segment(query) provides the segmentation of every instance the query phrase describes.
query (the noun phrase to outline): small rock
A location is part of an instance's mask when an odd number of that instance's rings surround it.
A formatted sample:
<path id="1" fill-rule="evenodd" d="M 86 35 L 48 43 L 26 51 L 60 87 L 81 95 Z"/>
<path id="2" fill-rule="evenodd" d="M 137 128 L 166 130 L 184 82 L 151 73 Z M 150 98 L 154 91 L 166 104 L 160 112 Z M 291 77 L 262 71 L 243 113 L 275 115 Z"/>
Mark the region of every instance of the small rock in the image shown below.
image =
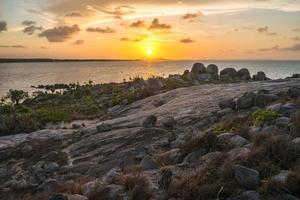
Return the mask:
<path id="1" fill-rule="evenodd" d="M 236 104 L 235 99 L 228 99 L 230 100 L 225 100 L 220 102 L 219 105 L 220 108 L 223 109 L 229 108 L 234 109 L 236 108 Z"/>
<path id="2" fill-rule="evenodd" d="M 59 165 L 58 164 L 54 162 L 49 162 L 51 163 L 48 163 L 44 165 L 44 169 L 46 173 L 52 173 L 58 171 L 59 167 Z"/>
<path id="3" fill-rule="evenodd" d="M 164 147 L 169 146 L 170 142 L 169 143 L 169 138 L 163 138 L 161 139 L 156 142 L 155 141 L 155 146 L 160 147 Z"/>
<path id="4" fill-rule="evenodd" d="M 239 147 L 232 149 L 228 152 L 226 153 L 228 154 L 230 159 L 232 160 L 236 160 L 244 158 L 250 153 L 250 149 L 245 147 Z"/>
<path id="5" fill-rule="evenodd" d="M 300 137 L 298 137 L 294 139 L 293 142 L 293 143 L 298 144 L 300 144 Z"/>
<path id="6" fill-rule="evenodd" d="M 246 139 L 238 135 L 236 135 L 234 136 L 229 139 L 229 143 L 234 146 L 237 147 L 241 147 L 245 145 L 249 144 L 249 141 Z"/>
<path id="7" fill-rule="evenodd" d="M 257 191 L 246 191 L 241 194 L 237 196 L 227 199 L 228 200 L 260 200 L 262 199 L 260 195 Z"/>
<path id="8" fill-rule="evenodd" d="M 56 194 L 52 195 L 49 199 L 50 200 L 68 200 L 68 197 L 63 195 L 64 194 Z"/>
<path id="9" fill-rule="evenodd" d="M 289 127 L 290 119 L 291 118 L 283 117 L 279 117 L 276 121 L 276 126 L 281 129 L 287 129 Z"/>
<path id="10" fill-rule="evenodd" d="M 119 175 L 120 173 L 120 168 L 114 168 L 112 169 L 108 172 L 102 177 L 102 181 L 109 184 L 113 183 L 113 180 L 114 182 Z"/>
<path id="11" fill-rule="evenodd" d="M 220 159 L 224 154 L 221 152 L 217 151 L 215 152 L 211 152 L 204 155 L 199 158 L 199 163 L 204 164 L 208 163 L 215 160 Z"/>
<path id="12" fill-rule="evenodd" d="M 200 157 L 203 156 L 207 153 L 205 149 L 201 149 L 195 152 L 192 152 L 190 153 L 184 158 L 183 163 L 187 164 L 196 163 L 198 162 Z"/>
<path id="13" fill-rule="evenodd" d="M 68 200 L 88 200 L 88 197 L 81 195 L 76 194 L 72 195 L 68 195 L 67 198 L 68 196 Z"/>
<path id="14" fill-rule="evenodd" d="M 287 95 L 292 98 L 296 98 L 294 99 L 300 98 L 300 87 L 298 86 L 290 88 L 287 92 Z"/>
<path id="15" fill-rule="evenodd" d="M 74 123 L 72 125 L 72 129 L 78 129 L 82 126 L 80 124 Z"/>
<path id="16" fill-rule="evenodd" d="M 156 121 L 157 121 L 157 117 L 153 115 L 151 115 L 147 117 L 142 121 L 142 125 L 144 128 L 148 128 L 155 127 Z"/>
<path id="17" fill-rule="evenodd" d="M 176 121 L 173 117 L 166 117 L 162 119 L 162 123 L 165 127 L 172 128 L 176 125 L 177 122 Z"/>
<path id="18" fill-rule="evenodd" d="M 56 179 L 48 179 L 38 187 L 38 191 L 46 193 L 50 193 L 55 192 L 58 185 L 58 183 Z"/>
<path id="19" fill-rule="evenodd" d="M 255 170 L 243 166 L 237 165 L 235 165 L 234 168 L 234 176 L 237 182 L 241 185 L 245 187 L 250 189 L 254 189 L 258 187 L 259 185 L 260 180 L 259 177 L 259 172 Z"/>
<path id="20" fill-rule="evenodd" d="M 146 155 L 142 160 L 140 163 L 140 166 L 145 170 L 150 170 L 157 169 L 158 167 L 158 165 L 155 159 L 148 155 Z"/>
<path id="21" fill-rule="evenodd" d="M 111 124 L 103 123 L 97 126 L 97 131 L 100 132 L 105 132 L 113 130 L 112 129 L 112 125 Z"/>
<path id="22" fill-rule="evenodd" d="M 272 179 L 269 180 L 273 181 L 283 184 L 285 184 L 289 174 L 291 173 L 291 171 L 285 170 L 281 170 L 280 173 L 270 178 Z"/>
<path id="23" fill-rule="evenodd" d="M 282 103 L 279 103 L 271 105 L 266 108 L 267 110 L 275 112 L 279 112 L 281 109 L 283 105 Z"/>
<path id="24" fill-rule="evenodd" d="M 280 99 L 277 95 L 269 94 L 260 94 L 256 96 L 255 101 L 255 106 L 262 107 L 264 107 Z"/>
<path id="25" fill-rule="evenodd" d="M 134 154 L 134 158 L 137 160 L 142 160 L 148 153 L 148 148 L 143 146 L 138 146 L 137 148 L 136 146 L 133 152 Z"/>
<path id="26" fill-rule="evenodd" d="M 23 155 L 27 155 L 31 153 L 33 149 L 31 145 L 26 144 L 21 150 L 21 152 Z"/>

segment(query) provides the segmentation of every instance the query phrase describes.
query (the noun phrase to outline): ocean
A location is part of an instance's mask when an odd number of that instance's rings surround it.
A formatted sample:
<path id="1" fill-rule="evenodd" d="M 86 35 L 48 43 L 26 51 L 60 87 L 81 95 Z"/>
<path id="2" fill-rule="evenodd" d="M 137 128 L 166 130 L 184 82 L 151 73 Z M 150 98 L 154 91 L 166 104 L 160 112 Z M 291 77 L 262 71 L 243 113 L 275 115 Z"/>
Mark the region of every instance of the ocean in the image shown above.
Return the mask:
<path id="1" fill-rule="evenodd" d="M 206 65 L 213 63 L 218 65 L 220 70 L 224 68 L 231 67 L 238 69 L 244 68 L 248 68 L 251 74 L 253 74 L 259 71 L 264 71 L 268 77 L 273 79 L 284 78 L 295 73 L 300 73 L 300 61 L 212 61 L 191 60 L 187 61 L 125 61 L 79 62 L 57 62 L 25 63 L 0 63 L 0 96 L 5 95 L 9 89 L 20 89 L 31 92 L 34 90 L 31 86 L 61 83 L 74 83 L 78 82 L 82 84 L 91 80 L 95 83 L 121 82 L 125 79 L 128 80 L 137 76 L 145 78 L 153 76 L 162 76 L 166 77 L 170 74 L 182 74 L 187 69 L 191 69 L 193 63 L 197 62 L 201 62 Z"/>

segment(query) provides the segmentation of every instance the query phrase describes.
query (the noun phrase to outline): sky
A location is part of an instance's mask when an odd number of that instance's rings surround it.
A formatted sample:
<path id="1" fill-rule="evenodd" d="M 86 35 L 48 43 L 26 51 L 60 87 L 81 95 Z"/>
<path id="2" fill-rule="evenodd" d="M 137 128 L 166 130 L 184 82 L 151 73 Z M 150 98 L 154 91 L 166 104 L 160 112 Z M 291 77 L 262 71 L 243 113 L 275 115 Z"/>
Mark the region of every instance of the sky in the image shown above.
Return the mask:
<path id="1" fill-rule="evenodd" d="M 0 0 L 0 58 L 59 58 L 82 59 L 145 59 L 149 58 L 180 59 L 207 59 L 230 60 L 250 59 L 271 60 L 300 60 L 300 0 L 183 0 L 179 1 L 173 0 Z"/>

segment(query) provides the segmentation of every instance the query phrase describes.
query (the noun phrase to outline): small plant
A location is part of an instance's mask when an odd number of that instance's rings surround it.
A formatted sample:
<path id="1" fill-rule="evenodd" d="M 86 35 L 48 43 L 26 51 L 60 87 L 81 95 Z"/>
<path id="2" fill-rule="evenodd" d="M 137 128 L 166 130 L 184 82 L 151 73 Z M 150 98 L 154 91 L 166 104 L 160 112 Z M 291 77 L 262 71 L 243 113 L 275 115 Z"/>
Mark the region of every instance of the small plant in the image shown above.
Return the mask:
<path id="1" fill-rule="evenodd" d="M 22 90 L 9 90 L 8 94 L 6 96 L 7 99 L 11 99 L 10 100 L 13 104 L 14 105 L 19 105 L 20 101 L 25 99 L 29 97 L 28 94 L 29 93 Z"/>
<path id="2" fill-rule="evenodd" d="M 254 124 L 256 126 L 261 126 L 265 124 L 269 125 L 273 125 L 280 116 L 280 114 L 272 111 L 269 111 L 260 109 L 256 111 L 252 114 L 253 125 Z"/>

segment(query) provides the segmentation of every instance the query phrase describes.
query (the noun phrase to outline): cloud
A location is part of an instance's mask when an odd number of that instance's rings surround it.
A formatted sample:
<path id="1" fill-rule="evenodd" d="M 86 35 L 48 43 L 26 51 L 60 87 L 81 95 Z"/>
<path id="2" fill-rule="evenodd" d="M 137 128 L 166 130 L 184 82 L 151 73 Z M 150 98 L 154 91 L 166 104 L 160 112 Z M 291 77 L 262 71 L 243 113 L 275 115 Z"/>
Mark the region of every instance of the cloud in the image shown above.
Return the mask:
<path id="1" fill-rule="evenodd" d="M 276 46 L 269 48 L 264 48 L 259 49 L 257 50 L 265 52 L 268 51 L 279 50 L 279 46 L 277 44 Z"/>
<path id="2" fill-rule="evenodd" d="M 191 43 L 195 42 L 195 41 L 189 38 L 184 38 L 186 39 L 181 39 L 180 42 L 183 43 Z"/>
<path id="3" fill-rule="evenodd" d="M 193 19 L 194 19 L 198 17 L 202 16 L 204 15 L 200 12 L 196 13 L 188 13 L 182 16 L 181 18 L 184 20 L 190 20 L 192 23 Z"/>
<path id="4" fill-rule="evenodd" d="M 166 24 L 162 23 L 160 23 L 158 18 L 155 18 L 152 22 L 149 28 L 150 29 L 171 29 L 171 25 Z"/>
<path id="5" fill-rule="evenodd" d="M 139 42 L 143 40 L 143 38 L 132 38 L 124 37 L 120 39 L 120 41 L 125 42 Z"/>
<path id="6" fill-rule="evenodd" d="M 271 36 L 275 36 L 278 35 L 278 34 L 274 32 L 270 32 L 269 27 L 267 26 L 263 27 L 261 27 L 257 29 L 258 32 L 264 34 Z"/>
<path id="7" fill-rule="evenodd" d="M 109 27 L 104 28 L 98 27 L 90 27 L 86 29 L 87 32 L 91 32 L 104 33 L 115 33 L 115 30 Z"/>
<path id="8" fill-rule="evenodd" d="M 91 11 L 92 10 L 100 12 L 107 14 L 112 15 L 115 17 L 113 18 L 122 19 L 122 17 L 127 15 L 134 14 L 135 12 L 133 7 L 124 5 L 116 7 L 112 9 L 104 7 L 100 7 L 100 8 L 96 6 L 92 7 L 94 6 L 89 5 L 88 7 Z"/>
<path id="9" fill-rule="evenodd" d="M 71 38 L 75 35 L 77 35 L 80 31 L 80 29 L 78 25 L 74 25 L 72 26 L 63 26 L 55 27 L 51 29 L 48 29 L 42 32 L 37 36 L 41 37 L 45 37 L 50 42 L 63 42 Z"/>
<path id="10" fill-rule="evenodd" d="M 129 26 L 132 28 L 141 28 L 146 27 L 145 21 L 139 20 L 135 22 L 134 22 Z"/>
<path id="11" fill-rule="evenodd" d="M 296 28 L 291 30 L 294 32 L 300 32 L 300 28 Z"/>
<path id="12" fill-rule="evenodd" d="M 72 44 L 75 45 L 82 45 L 84 42 L 84 40 L 77 40 Z"/>
<path id="13" fill-rule="evenodd" d="M 0 21 L 0 33 L 7 30 L 7 23 L 4 21 Z"/>
<path id="14" fill-rule="evenodd" d="M 30 26 L 36 24 L 36 22 L 34 21 L 26 20 L 21 23 L 25 26 Z"/>
<path id="15" fill-rule="evenodd" d="M 66 13 L 65 17 L 84 17 L 80 14 L 82 13 L 76 12 L 72 12 L 67 14 Z"/>
<path id="16" fill-rule="evenodd" d="M 29 35 L 33 35 L 36 30 L 43 30 L 43 27 L 39 26 L 41 27 L 34 26 L 36 25 L 32 25 L 27 27 L 26 26 L 23 30 L 23 33 Z"/>
<path id="17" fill-rule="evenodd" d="M 43 46 L 42 46 L 39 48 L 44 50 L 49 48 L 46 48 L 48 47 Z"/>
<path id="18" fill-rule="evenodd" d="M 289 47 L 286 47 L 279 50 L 281 51 L 294 51 L 294 52 L 298 51 L 296 52 L 300 51 L 300 43 L 296 43 L 298 44 L 295 44 Z"/>
<path id="19" fill-rule="evenodd" d="M 290 39 L 294 40 L 292 41 L 300 41 L 300 37 L 294 37 Z"/>
<path id="20" fill-rule="evenodd" d="M 28 48 L 26 46 L 20 45 L 0 45 L 0 48 Z"/>
<path id="21" fill-rule="evenodd" d="M 257 49 L 260 51 L 291 51 L 296 52 L 300 51 L 300 43 L 297 43 L 293 45 L 288 47 L 281 48 L 277 45 L 273 47 L 269 48 L 267 48 Z"/>

